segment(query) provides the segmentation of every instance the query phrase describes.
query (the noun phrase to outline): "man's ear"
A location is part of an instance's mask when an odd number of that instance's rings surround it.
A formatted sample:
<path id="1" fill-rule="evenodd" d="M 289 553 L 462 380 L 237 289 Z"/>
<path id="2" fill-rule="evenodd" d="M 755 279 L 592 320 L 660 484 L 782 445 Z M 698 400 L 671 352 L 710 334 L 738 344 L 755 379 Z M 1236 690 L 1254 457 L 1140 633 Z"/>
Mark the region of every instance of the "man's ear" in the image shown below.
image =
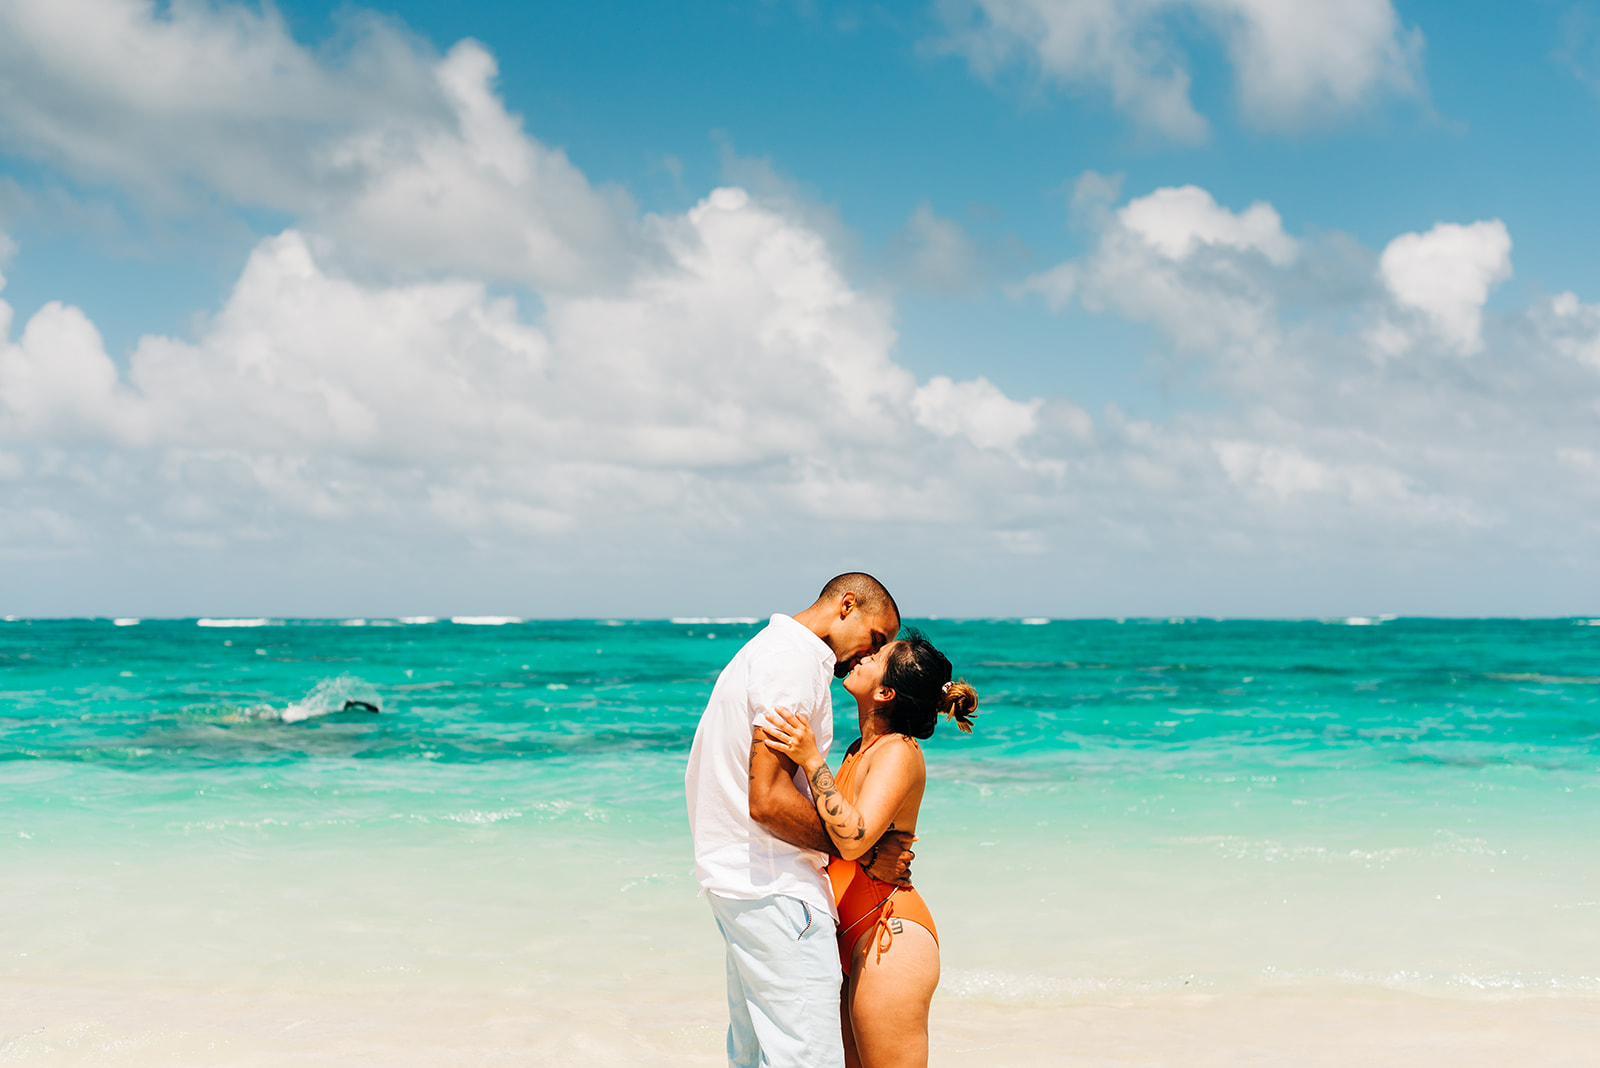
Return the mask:
<path id="1" fill-rule="evenodd" d="M 853 592 L 848 591 L 841 596 L 840 600 L 839 617 L 842 619 L 848 616 L 857 606 L 856 594 Z"/>

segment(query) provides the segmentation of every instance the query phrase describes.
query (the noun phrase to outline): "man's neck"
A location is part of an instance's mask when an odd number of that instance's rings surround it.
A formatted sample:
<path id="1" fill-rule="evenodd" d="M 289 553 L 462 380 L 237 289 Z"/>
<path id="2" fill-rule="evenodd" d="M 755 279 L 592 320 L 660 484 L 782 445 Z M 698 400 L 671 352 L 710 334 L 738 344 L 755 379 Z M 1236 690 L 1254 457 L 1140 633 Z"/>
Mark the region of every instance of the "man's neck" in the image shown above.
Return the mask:
<path id="1" fill-rule="evenodd" d="M 832 647 L 829 637 L 834 616 L 830 607 L 817 603 L 791 617 L 806 627 L 822 641 Z"/>

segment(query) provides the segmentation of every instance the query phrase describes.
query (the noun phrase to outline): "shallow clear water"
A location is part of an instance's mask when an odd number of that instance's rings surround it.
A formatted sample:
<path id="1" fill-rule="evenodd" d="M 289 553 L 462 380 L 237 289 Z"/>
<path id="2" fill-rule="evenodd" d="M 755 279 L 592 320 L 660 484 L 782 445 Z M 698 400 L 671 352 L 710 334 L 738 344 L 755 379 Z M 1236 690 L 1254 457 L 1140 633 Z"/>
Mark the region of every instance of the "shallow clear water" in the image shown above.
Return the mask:
<path id="1" fill-rule="evenodd" d="M 718 946 L 692 882 L 680 778 L 698 715 L 718 670 L 760 624 L 587 621 L 506 624 L 278 622 L 252 628 L 100 621 L 0 622 L 0 922 L 18 949 L 0 959 L 0 977 L 33 984 L 153 972 L 212 983 L 511 984 L 622 994 L 645 987 L 716 999 Z M 1581 621 L 1051 622 L 929 620 L 921 625 L 984 696 L 976 735 L 934 737 L 916 875 L 942 929 L 945 998 L 1051 1005 L 1109 991 L 1228 990 L 1323 982 L 1445 992 L 1600 992 L 1600 850 L 1600 628 Z M 838 737 L 854 737 L 853 706 L 837 688 Z"/>

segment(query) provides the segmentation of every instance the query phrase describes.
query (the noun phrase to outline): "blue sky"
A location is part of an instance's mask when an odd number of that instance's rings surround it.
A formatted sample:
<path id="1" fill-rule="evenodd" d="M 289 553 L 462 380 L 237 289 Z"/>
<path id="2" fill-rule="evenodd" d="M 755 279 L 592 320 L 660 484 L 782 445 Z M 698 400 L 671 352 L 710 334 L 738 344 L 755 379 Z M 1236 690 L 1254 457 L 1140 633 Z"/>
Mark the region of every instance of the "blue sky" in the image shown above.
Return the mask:
<path id="1" fill-rule="evenodd" d="M 846 565 L 886 570 L 928 614 L 1560 614 L 1596 612 L 1600 457 L 1600 215 L 1591 210 L 1600 128 L 1600 5 L 1180 0 L 958 0 L 882 5 L 837 2 L 281 5 L 15 0 L 0 12 L 0 245 L 12 322 L 0 349 L 0 561 L 14 614 L 503 612 L 529 615 L 672 614 L 763 610 Z"/>

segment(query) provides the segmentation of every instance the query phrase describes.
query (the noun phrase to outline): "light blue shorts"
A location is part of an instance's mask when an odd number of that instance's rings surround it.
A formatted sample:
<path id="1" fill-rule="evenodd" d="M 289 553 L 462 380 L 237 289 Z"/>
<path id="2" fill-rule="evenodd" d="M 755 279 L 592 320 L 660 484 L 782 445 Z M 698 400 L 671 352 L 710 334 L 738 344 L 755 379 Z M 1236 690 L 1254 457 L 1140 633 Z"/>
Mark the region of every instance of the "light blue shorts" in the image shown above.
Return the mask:
<path id="1" fill-rule="evenodd" d="M 843 1068 L 840 1012 L 841 970 L 835 940 L 835 923 L 828 912 L 789 896 L 771 896 L 754 900 L 732 899 L 706 894 L 727 946 L 727 985 L 730 1021 L 727 1048 L 730 1068 Z"/>

